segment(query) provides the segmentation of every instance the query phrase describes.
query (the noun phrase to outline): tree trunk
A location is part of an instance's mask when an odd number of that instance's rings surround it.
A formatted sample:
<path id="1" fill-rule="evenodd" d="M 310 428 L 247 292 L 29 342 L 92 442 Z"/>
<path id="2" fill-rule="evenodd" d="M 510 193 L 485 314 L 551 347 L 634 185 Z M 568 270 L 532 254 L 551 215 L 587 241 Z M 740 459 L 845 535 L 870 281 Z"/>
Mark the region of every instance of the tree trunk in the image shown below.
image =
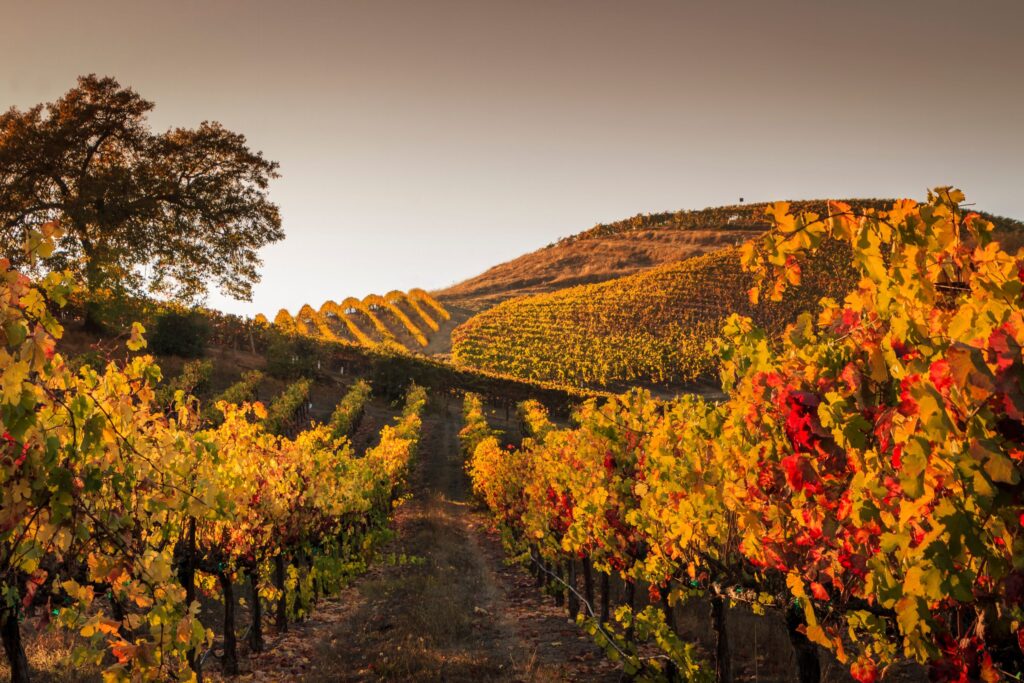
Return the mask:
<path id="1" fill-rule="evenodd" d="M 235 676 L 239 674 L 239 668 L 237 646 L 237 640 L 235 630 L 235 602 L 232 581 L 226 573 L 220 573 L 218 577 L 222 588 L 224 604 L 223 636 L 224 640 L 224 651 L 222 663 L 224 675 Z"/>
<path id="2" fill-rule="evenodd" d="M 575 621 L 579 613 L 580 607 L 579 600 L 576 587 L 577 583 L 577 576 L 576 563 L 575 559 L 570 559 L 568 565 L 568 582 L 569 586 L 568 593 L 568 606 L 569 616 L 571 620 Z"/>
<path id="3" fill-rule="evenodd" d="M 540 557 L 539 551 L 532 549 L 531 552 L 531 556 L 533 559 L 533 567 L 532 567 L 535 577 L 535 586 L 539 588 L 543 585 L 546 577 L 543 568 L 543 563 Z"/>
<path id="4" fill-rule="evenodd" d="M 819 683 L 821 679 L 820 663 L 816 646 L 797 630 L 803 622 L 803 618 L 800 612 L 792 607 L 786 610 L 786 621 L 789 638 L 795 653 L 799 683 Z"/>
<path id="5" fill-rule="evenodd" d="M 602 596 L 601 601 L 600 622 L 604 623 L 608 623 L 610 616 L 610 578 L 608 573 L 601 573 L 601 592 Z"/>
<path id="6" fill-rule="evenodd" d="M 626 585 L 625 605 L 629 607 L 630 611 L 633 612 L 629 627 L 626 630 L 626 637 L 629 642 L 634 642 L 635 638 L 635 627 L 634 629 L 635 615 L 636 585 L 633 580 L 627 580 Z"/>
<path id="7" fill-rule="evenodd" d="M 308 568 L 311 576 L 312 594 L 310 609 L 311 610 L 319 603 L 320 597 L 321 589 L 319 578 L 314 572 L 315 564 L 315 556 L 311 555 L 309 558 Z"/>
<path id="8" fill-rule="evenodd" d="M 278 554 L 275 558 L 275 586 L 280 592 L 277 604 L 276 623 L 276 628 L 278 633 L 282 633 L 286 632 L 288 628 L 287 609 L 287 597 L 285 591 L 285 559 L 283 554 Z"/>
<path id="9" fill-rule="evenodd" d="M 190 518 L 188 523 L 184 554 L 185 555 L 180 564 L 178 570 L 179 579 L 185 591 L 185 604 L 187 609 L 196 598 L 195 575 L 196 551 L 196 518 Z M 198 662 L 199 650 L 193 647 L 186 655 L 190 669 L 195 672 L 198 681 L 202 682 L 202 677 Z"/>
<path id="10" fill-rule="evenodd" d="M 10 683 L 30 683 L 29 668 L 21 637 L 17 610 L 13 608 L 8 608 L 3 611 L 2 624 L 0 624 L 0 636 L 2 636 L 3 645 L 11 671 Z"/>
<path id="11" fill-rule="evenodd" d="M 83 328 L 86 332 L 95 333 L 101 333 L 105 331 L 105 326 L 102 319 L 102 304 L 87 298 L 84 309 Z"/>
<path id="12" fill-rule="evenodd" d="M 249 575 L 252 597 L 252 621 L 249 640 L 250 648 L 253 652 L 262 652 L 264 648 L 264 644 L 262 624 L 262 603 L 259 594 L 259 569 L 258 564 L 250 570 Z"/>
<path id="13" fill-rule="evenodd" d="M 726 599 L 722 596 L 714 596 L 712 600 L 712 620 L 713 628 L 716 634 L 716 660 L 717 680 L 721 683 L 732 683 L 731 659 L 726 620 Z"/>
<path id="14" fill-rule="evenodd" d="M 592 564 L 588 556 L 583 561 L 584 589 L 584 595 L 586 603 L 587 617 L 595 616 L 594 589 Z"/>
<path id="15" fill-rule="evenodd" d="M 661 606 L 666 624 L 674 634 L 676 631 L 675 616 L 673 607 L 669 604 L 669 592 L 672 586 L 667 586 L 661 593 Z"/>
<path id="16" fill-rule="evenodd" d="M 96 333 L 105 331 L 105 326 L 103 322 L 102 305 L 93 298 L 96 291 L 103 286 L 101 271 L 96 264 L 95 251 L 88 240 L 82 239 L 83 251 L 86 259 L 85 272 L 85 281 L 87 289 L 84 311 L 83 327 L 86 331 Z"/>
<path id="17" fill-rule="evenodd" d="M 304 595 L 304 590 L 303 582 L 305 577 L 302 576 L 300 570 L 297 580 L 297 584 L 295 594 L 295 601 L 293 613 L 296 623 L 304 623 L 308 617 L 309 607 L 306 601 L 308 597 Z M 294 567 L 298 570 L 307 564 L 307 559 L 304 553 L 297 553 L 293 558 Z M 307 572 L 306 577 L 309 576 Z"/>
<path id="18" fill-rule="evenodd" d="M 117 630 L 120 636 L 126 641 L 131 642 L 132 640 L 131 634 L 125 624 L 126 614 L 124 606 L 114 594 L 112 588 L 110 592 L 111 615 L 114 620 L 118 622 Z"/>
<path id="19" fill-rule="evenodd" d="M 555 577 L 552 582 L 556 590 L 554 600 L 556 606 L 561 607 L 565 605 L 565 588 L 564 584 L 565 574 L 565 570 L 564 566 L 561 562 L 557 562 L 554 564 L 555 572 Z"/>

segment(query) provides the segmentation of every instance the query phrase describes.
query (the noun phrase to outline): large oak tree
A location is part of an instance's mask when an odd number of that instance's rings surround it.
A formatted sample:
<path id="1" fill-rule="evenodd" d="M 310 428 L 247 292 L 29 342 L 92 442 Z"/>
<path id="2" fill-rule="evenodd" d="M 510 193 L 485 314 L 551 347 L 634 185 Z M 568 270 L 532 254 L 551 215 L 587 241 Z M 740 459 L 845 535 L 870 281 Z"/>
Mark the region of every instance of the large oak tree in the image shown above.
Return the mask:
<path id="1" fill-rule="evenodd" d="M 151 293 L 190 302 L 205 296 L 211 283 L 234 298 L 249 299 L 258 276 L 258 248 L 283 238 L 278 208 L 267 199 L 268 182 L 278 176 L 276 163 L 249 149 L 244 136 L 207 121 L 192 129 L 178 128 L 154 134 L 146 118 L 154 105 L 112 78 L 80 77 L 76 86 L 56 101 L 23 111 L 12 109 L 0 117 L 0 253 L 13 259 L 30 226 L 56 219 L 65 231 L 48 266 L 72 268 L 84 278 L 90 289 L 108 288 L 119 294 Z"/>

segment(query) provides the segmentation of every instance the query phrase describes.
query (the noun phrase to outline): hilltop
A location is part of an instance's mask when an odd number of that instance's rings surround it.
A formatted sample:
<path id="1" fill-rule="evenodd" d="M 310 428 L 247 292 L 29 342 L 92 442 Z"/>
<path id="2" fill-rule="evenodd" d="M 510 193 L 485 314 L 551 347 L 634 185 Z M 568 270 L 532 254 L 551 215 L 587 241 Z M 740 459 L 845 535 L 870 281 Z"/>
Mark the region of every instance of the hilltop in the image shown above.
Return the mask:
<path id="1" fill-rule="evenodd" d="M 598 224 L 587 230 L 568 236 L 550 245 L 495 266 L 476 276 L 432 294 L 446 305 L 480 312 L 512 297 L 551 292 L 577 285 L 602 282 L 668 263 L 676 262 L 741 243 L 764 232 L 770 226 L 763 215 L 768 202 L 714 207 L 697 210 L 639 214 L 619 221 Z M 842 199 L 855 208 L 884 208 L 892 205 L 893 199 Z M 826 212 L 826 200 L 791 201 L 793 211 Z M 1024 223 L 987 215 L 988 219 L 1016 230 L 1024 230 Z"/>

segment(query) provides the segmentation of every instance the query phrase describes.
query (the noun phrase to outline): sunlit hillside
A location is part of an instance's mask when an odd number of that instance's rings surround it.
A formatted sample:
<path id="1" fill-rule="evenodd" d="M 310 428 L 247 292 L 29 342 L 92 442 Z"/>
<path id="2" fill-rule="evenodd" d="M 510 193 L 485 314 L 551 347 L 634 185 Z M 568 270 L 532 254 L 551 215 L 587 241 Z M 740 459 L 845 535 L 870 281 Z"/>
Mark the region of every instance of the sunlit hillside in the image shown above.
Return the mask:
<path id="1" fill-rule="evenodd" d="M 457 363 L 526 378 L 587 385 L 620 386 L 632 382 L 675 385 L 714 375 L 714 355 L 707 343 L 719 334 L 722 323 L 732 312 L 748 315 L 772 333 L 780 333 L 800 312 L 816 310 L 818 300 L 824 296 L 841 299 L 856 280 L 847 255 L 828 247 L 807 261 L 803 270 L 803 286 L 789 292 L 781 302 L 750 303 L 747 293 L 754 279 L 741 268 L 739 247 L 730 245 L 706 254 L 599 283 L 559 289 L 554 279 L 544 284 L 555 291 L 509 299 L 472 317 L 452 333 L 452 354 Z M 723 207 L 696 212 L 639 216 L 613 224 L 600 226 L 565 240 L 554 248 L 569 251 L 626 234 L 636 236 L 685 235 L 697 228 L 701 235 L 754 237 L 762 233 L 764 205 L 744 207 Z M 1015 220 L 994 218 L 1003 245 L 1012 249 L 1024 239 L 1024 225 Z M 824 211 L 824 201 L 794 203 L 793 210 Z M 855 200 L 853 207 L 874 208 L 884 205 L 880 200 Z M 543 250 L 522 258 L 537 261 L 545 254 Z M 697 227 L 718 223 L 717 233 Z"/>
<path id="2" fill-rule="evenodd" d="M 738 244 L 764 232 L 770 226 L 763 213 L 767 202 L 706 208 L 701 210 L 638 214 L 623 220 L 597 225 L 590 229 L 564 238 L 548 246 L 495 266 L 476 276 L 432 293 L 446 305 L 462 307 L 478 312 L 512 297 L 550 292 L 577 285 L 601 282 Z M 794 211 L 824 212 L 825 200 L 791 201 Z M 891 199 L 854 199 L 845 201 L 855 207 L 881 208 L 893 204 Z M 1020 222 L 985 214 L 1006 230 L 1021 231 L 1024 227 Z"/>

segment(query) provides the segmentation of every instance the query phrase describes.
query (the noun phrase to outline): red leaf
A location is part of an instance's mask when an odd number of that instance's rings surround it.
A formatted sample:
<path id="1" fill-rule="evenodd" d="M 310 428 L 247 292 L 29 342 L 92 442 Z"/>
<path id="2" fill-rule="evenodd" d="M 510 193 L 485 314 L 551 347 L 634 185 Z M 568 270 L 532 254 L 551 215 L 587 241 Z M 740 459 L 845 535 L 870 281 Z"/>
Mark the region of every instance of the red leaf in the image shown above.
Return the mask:
<path id="1" fill-rule="evenodd" d="M 802 490 L 804 484 L 801 463 L 801 458 L 799 454 L 792 454 L 782 459 L 781 464 L 785 472 L 787 481 L 792 488 L 796 491 Z"/>

